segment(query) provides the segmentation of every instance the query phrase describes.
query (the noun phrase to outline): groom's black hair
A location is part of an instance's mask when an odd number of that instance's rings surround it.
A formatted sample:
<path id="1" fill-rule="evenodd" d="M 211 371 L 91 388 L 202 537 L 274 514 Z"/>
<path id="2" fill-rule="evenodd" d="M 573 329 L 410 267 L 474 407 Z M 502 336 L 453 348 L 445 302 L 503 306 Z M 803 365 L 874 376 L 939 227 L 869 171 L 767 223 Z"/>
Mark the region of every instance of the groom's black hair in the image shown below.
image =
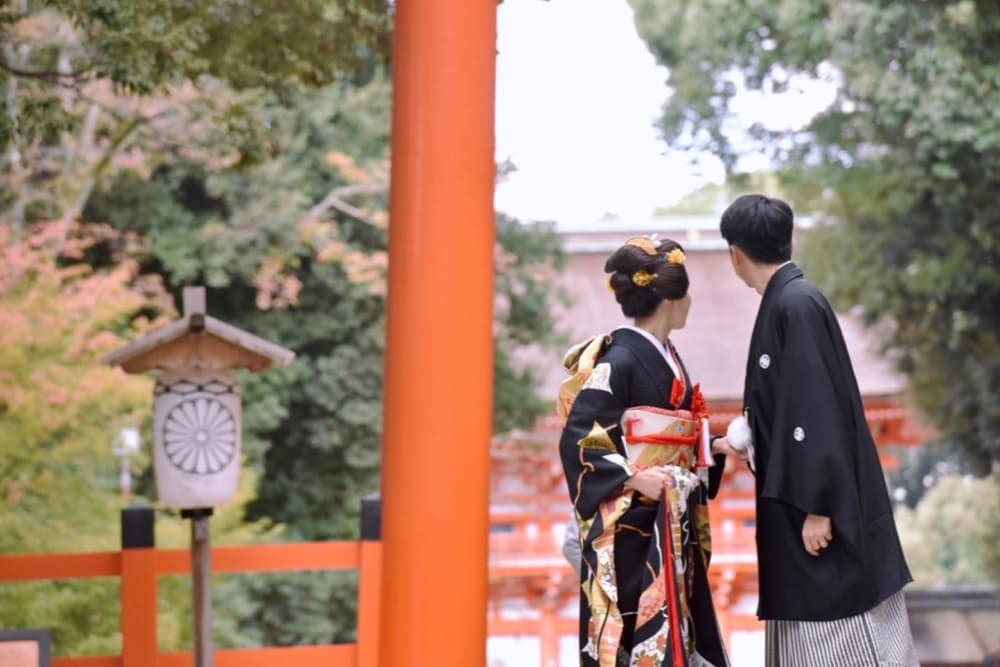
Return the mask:
<path id="1" fill-rule="evenodd" d="M 793 223 L 794 217 L 791 207 L 784 201 L 758 194 L 748 194 L 737 198 L 724 212 L 721 217 L 720 230 L 723 237 L 729 244 L 737 246 L 754 261 L 763 264 L 780 264 L 791 259 Z"/>

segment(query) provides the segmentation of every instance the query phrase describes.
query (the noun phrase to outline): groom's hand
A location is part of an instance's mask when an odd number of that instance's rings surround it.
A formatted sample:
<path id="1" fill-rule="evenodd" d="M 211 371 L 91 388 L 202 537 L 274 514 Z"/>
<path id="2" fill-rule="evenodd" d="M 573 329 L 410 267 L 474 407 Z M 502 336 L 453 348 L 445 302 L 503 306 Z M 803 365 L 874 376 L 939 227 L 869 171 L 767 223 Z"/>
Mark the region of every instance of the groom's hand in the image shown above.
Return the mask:
<path id="1" fill-rule="evenodd" d="M 807 514 L 802 529 L 802 538 L 805 549 L 811 556 L 818 556 L 821 550 L 827 547 L 833 538 L 831 522 L 829 517 L 811 514 Z"/>

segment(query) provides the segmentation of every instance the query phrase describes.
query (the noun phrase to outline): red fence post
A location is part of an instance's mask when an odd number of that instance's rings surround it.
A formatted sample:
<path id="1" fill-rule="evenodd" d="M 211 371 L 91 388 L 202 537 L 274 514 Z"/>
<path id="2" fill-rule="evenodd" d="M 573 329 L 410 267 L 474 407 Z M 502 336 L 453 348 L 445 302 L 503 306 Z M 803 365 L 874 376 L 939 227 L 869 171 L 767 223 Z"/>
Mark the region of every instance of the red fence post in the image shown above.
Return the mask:
<path id="1" fill-rule="evenodd" d="M 382 553 L 381 536 L 381 497 L 377 494 L 372 494 L 362 499 L 361 524 L 360 561 L 358 568 L 358 603 L 356 627 L 357 667 L 378 667 L 380 586 Z"/>
<path id="2" fill-rule="evenodd" d="M 558 610 L 553 608 L 554 604 L 547 602 L 542 612 L 542 617 L 539 629 L 541 656 L 540 663 L 542 667 L 559 667 L 559 635 L 557 625 L 557 616 Z"/>
<path id="3" fill-rule="evenodd" d="M 157 576 L 155 564 L 154 531 L 154 513 L 151 507 L 133 505 L 121 511 L 121 536 L 122 540 L 120 589 L 121 609 L 122 667 L 155 667 L 157 659 Z"/>

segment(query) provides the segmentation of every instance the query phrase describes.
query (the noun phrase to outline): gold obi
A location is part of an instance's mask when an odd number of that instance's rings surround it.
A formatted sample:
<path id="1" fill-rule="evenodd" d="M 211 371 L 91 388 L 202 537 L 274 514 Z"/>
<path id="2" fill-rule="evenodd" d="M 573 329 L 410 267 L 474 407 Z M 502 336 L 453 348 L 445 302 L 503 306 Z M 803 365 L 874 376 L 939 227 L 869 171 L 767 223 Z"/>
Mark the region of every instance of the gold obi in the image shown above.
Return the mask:
<path id="1" fill-rule="evenodd" d="M 699 423 L 688 410 L 669 410 L 647 406 L 638 406 L 626 410 L 622 418 L 623 433 L 630 463 L 640 468 L 669 465 L 690 469 L 695 465 L 695 448 L 699 435 Z"/>

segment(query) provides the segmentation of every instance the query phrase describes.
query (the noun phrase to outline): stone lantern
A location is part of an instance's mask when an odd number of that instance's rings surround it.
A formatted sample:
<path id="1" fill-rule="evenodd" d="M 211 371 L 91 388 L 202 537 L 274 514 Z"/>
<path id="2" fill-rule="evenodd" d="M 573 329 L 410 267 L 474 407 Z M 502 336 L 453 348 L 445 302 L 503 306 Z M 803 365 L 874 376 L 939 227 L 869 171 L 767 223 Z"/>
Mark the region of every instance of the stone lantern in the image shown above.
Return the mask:
<path id="1" fill-rule="evenodd" d="M 237 380 L 229 373 L 234 369 L 243 368 L 258 372 L 272 366 L 288 364 L 295 353 L 206 315 L 203 286 L 183 289 L 183 317 L 147 336 L 107 355 L 101 360 L 108 365 L 120 366 L 128 373 L 159 371 L 154 391 L 153 429 L 155 478 L 159 498 L 167 505 L 185 510 L 215 507 L 232 498 L 237 491 L 241 448 L 241 401 Z"/>

